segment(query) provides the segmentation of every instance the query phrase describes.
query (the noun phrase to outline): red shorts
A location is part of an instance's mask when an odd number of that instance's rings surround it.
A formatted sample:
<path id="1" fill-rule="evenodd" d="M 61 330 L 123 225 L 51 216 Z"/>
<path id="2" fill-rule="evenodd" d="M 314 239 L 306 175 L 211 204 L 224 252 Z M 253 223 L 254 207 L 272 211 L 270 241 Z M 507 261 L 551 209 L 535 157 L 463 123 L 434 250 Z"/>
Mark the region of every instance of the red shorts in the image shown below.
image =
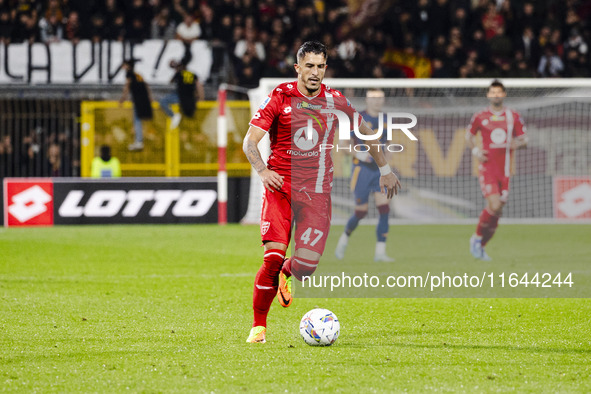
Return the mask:
<path id="1" fill-rule="evenodd" d="M 304 248 L 322 254 L 324 250 L 330 228 L 331 214 L 331 197 L 329 193 L 317 193 L 292 191 L 289 184 L 284 184 L 282 189 L 272 193 L 265 189 L 263 199 L 261 219 L 261 237 L 263 242 L 277 242 L 288 245 L 291 238 L 292 225 L 295 224 L 295 249 Z"/>
<path id="2" fill-rule="evenodd" d="M 480 185 L 483 196 L 486 198 L 492 195 L 496 194 L 500 195 L 500 200 L 506 203 L 509 195 L 510 178 L 505 176 L 501 173 L 484 169 L 480 169 L 479 181 Z"/>

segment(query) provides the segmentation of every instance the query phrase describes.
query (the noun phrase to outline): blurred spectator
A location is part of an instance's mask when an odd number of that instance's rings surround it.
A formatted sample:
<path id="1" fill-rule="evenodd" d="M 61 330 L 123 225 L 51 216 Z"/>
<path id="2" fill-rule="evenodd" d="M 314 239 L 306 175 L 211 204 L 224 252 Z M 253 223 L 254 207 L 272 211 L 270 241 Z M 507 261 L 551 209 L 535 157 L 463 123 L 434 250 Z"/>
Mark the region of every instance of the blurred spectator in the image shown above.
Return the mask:
<path id="1" fill-rule="evenodd" d="M 532 1 L 527 1 L 523 3 L 521 14 L 518 18 L 519 18 L 519 23 L 522 28 L 528 27 L 532 28 L 534 34 L 538 34 L 541 28 L 541 24 L 544 20 L 535 10 L 534 5 Z"/>
<path id="2" fill-rule="evenodd" d="M 452 77 L 452 75 L 448 68 L 445 66 L 441 59 L 435 58 L 432 62 L 432 77 L 435 78 L 448 78 Z"/>
<path id="3" fill-rule="evenodd" d="M 176 29 L 175 23 L 170 18 L 170 9 L 164 6 L 156 16 L 152 22 L 151 31 L 151 39 L 160 39 L 169 40 L 174 38 Z"/>
<path id="4" fill-rule="evenodd" d="M 485 34 L 485 39 L 489 40 L 493 37 L 499 34 L 499 29 L 505 27 L 505 21 L 502 15 L 497 12 L 496 5 L 492 2 L 488 4 L 486 14 L 482 18 L 482 24 Z"/>
<path id="5" fill-rule="evenodd" d="M 197 102 L 204 99 L 204 92 L 203 87 L 199 80 L 198 76 L 186 68 L 187 64 L 183 61 L 178 61 L 172 60 L 168 65 L 176 71 L 170 82 L 176 84 L 176 89 L 167 95 L 159 102 L 161 108 L 167 116 L 171 118 L 170 129 L 176 129 L 179 125 L 183 115 L 192 118 L 196 110 Z M 172 104 L 179 104 L 180 112 L 174 113 L 171 107 Z"/>
<path id="6" fill-rule="evenodd" d="M 96 11 L 94 12 L 97 13 L 101 13 L 105 15 L 105 20 L 108 24 L 110 21 L 114 21 L 116 17 L 120 14 L 121 14 L 122 10 L 118 7 L 117 0 L 105 0 L 104 3 L 104 7 L 100 7 L 103 8 Z"/>
<path id="7" fill-rule="evenodd" d="M 189 44 L 201 36 L 201 29 L 199 24 L 196 20 L 193 14 L 187 13 L 184 18 L 182 23 L 179 24 L 176 29 L 176 34 L 178 39 L 182 40 L 185 44 Z"/>
<path id="8" fill-rule="evenodd" d="M 153 120 L 153 112 L 151 102 L 153 101 L 151 91 L 148 85 L 140 74 L 136 73 L 134 69 L 135 61 L 132 59 L 124 60 L 123 67 L 126 72 L 126 84 L 124 85 L 122 95 L 120 99 L 121 106 L 131 92 L 132 103 L 133 101 L 134 125 L 134 142 L 127 147 L 131 151 L 143 150 L 144 146 L 143 139 L 143 121 Z"/>
<path id="9" fill-rule="evenodd" d="M 114 20 L 109 21 L 105 27 L 105 38 L 108 40 L 119 41 L 123 41 L 126 35 L 125 22 L 124 15 L 123 13 L 119 13 L 115 15 Z"/>
<path id="10" fill-rule="evenodd" d="M 448 0 L 431 0 L 431 6 L 429 12 L 429 14 L 433 16 L 427 25 L 427 28 L 431 37 L 435 37 L 440 35 L 447 36 L 450 28 L 450 19 L 451 15 L 450 6 Z"/>
<path id="11" fill-rule="evenodd" d="M 72 42 L 77 43 L 80 39 L 80 27 L 79 14 L 75 11 L 71 11 L 68 17 L 65 28 L 65 37 Z"/>
<path id="12" fill-rule="evenodd" d="M 92 26 L 91 35 L 93 42 L 101 42 L 103 37 L 105 37 L 106 33 L 105 23 L 103 15 L 98 13 L 93 16 L 91 22 Z"/>
<path id="13" fill-rule="evenodd" d="M 18 23 L 16 25 L 13 31 L 12 40 L 14 42 L 27 42 L 32 43 L 38 40 L 38 28 L 35 16 L 29 12 L 24 12 L 19 15 Z"/>
<path id="14" fill-rule="evenodd" d="M 63 37 L 63 27 L 60 20 L 56 14 L 52 13 L 48 17 L 44 17 L 39 21 L 40 37 L 42 42 L 46 43 L 59 42 Z"/>
<path id="15" fill-rule="evenodd" d="M 504 27 L 500 25 L 497 29 L 497 34 L 489 40 L 490 55 L 494 58 L 499 58 L 504 60 L 508 60 L 511 56 L 513 51 L 513 45 L 510 38 L 504 33 Z"/>
<path id="16" fill-rule="evenodd" d="M 44 19 L 48 19 L 53 15 L 56 17 L 59 22 L 62 22 L 64 16 L 58 0 L 48 0 L 47 3 L 47 7 L 45 12 L 44 13 Z"/>
<path id="17" fill-rule="evenodd" d="M 126 30 L 126 34 L 125 36 L 130 42 L 135 43 L 141 43 L 146 36 L 145 33 L 146 24 L 142 18 L 138 16 L 134 16 L 131 21 L 131 23 L 127 26 Z"/>
<path id="18" fill-rule="evenodd" d="M 254 88 L 258 86 L 261 75 L 261 71 L 262 65 L 257 56 L 256 50 L 253 45 L 248 45 L 246 51 L 243 56 L 237 60 L 235 68 L 239 85 L 248 88 Z"/>
<path id="19" fill-rule="evenodd" d="M 11 19 L 10 13 L 8 9 L 0 9 L 0 43 L 7 44 L 11 41 L 13 29 L 14 29 L 14 25 Z"/>
<path id="20" fill-rule="evenodd" d="M 537 70 L 540 76 L 545 77 L 560 77 L 562 72 L 564 69 L 564 65 L 560 57 L 556 54 L 555 50 L 551 45 L 547 45 L 544 50 L 544 54 L 541 58 Z"/>
<path id="21" fill-rule="evenodd" d="M 566 77 L 581 78 L 585 78 L 589 76 L 589 66 L 584 55 L 580 54 L 576 49 L 572 48 L 566 50 L 566 54 L 564 76 Z"/>
<path id="22" fill-rule="evenodd" d="M 521 51 L 523 53 L 524 59 L 530 66 L 538 64 L 538 60 L 540 56 L 540 48 L 538 43 L 535 39 L 533 30 L 531 26 L 525 26 L 521 35 L 516 41 L 514 46 L 515 50 Z"/>
<path id="23" fill-rule="evenodd" d="M 151 26 L 151 21 L 153 17 L 153 10 L 146 2 L 146 0 L 132 0 L 130 9 L 126 13 L 126 20 L 127 26 L 126 26 L 128 33 L 135 42 L 140 42 L 149 37 Z"/>
<path id="24" fill-rule="evenodd" d="M 215 14 L 213 9 L 207 4 L 203 4 L 200 9 L 202 18 L 200 22 L 200 26 L 202 33 L 200 38 L 207 41 L 219 40 L 218 33 L 218 28 L 215 19 Z"/>
<path id="25" fill-rule="evenodd" d="M 568 38 L 564 45 L 564 49 L 568 51 L 569 50 L 575 50 L 578 55 L 587 55 L 588 51 L 588 47 L 582 36 L 577 28 L 572 28 Z"/>
<path id="26" fill-rule="evenodd" d="M 182 41 L 185 47 L 185 53 L 183 58 L 188 62 L 192 58 L 191 47 L 192 42 L 201 36 L 201 29 L 199 24 L 192 13 L 186 13 L 184 17 L 183 22 L 178 25 L 176 29 L 176 37 Z"/>
<path id="27" fill-rule="evenodd" d="M 110 146 L 106 145 L 102 145 L 100 148 L 100 156 L 96 157 L 92 160 L 91 167 L 91 177 L 96 178 L 116 178 L 121 177 L 121 170 L 120 161 L 116 157 L 112 157 L 111 152 Z"/>
<path id="28" fill-rule="evenodd" d="M 261 62 L 265 60 L 265 49 L 262 43 L 257 40 L 257 32 L 252 29 L 247 29 L 245 33 L 245 38 L 238 41 L 234 49 L 234 55 L 238 58 L 242 58 L 249 48 L 254 48 L 254 53 L 257 58 Z"/>

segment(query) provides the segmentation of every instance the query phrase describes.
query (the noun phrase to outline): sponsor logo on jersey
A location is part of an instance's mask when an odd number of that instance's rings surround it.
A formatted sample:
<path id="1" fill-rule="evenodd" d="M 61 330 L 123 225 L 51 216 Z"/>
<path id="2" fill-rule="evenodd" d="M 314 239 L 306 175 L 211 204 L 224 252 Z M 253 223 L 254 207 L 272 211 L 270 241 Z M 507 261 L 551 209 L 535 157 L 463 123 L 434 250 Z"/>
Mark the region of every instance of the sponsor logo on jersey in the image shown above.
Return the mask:
<path id="1" fill-rule="evenodd" d="M 297 104 L 297 108 L 299 109 L 303 109 L 318 110 L 322 109 L 322 105 L 317 105 L 311 104 L 307 102 L 298 102 Z"/>
<path id="2" fill-rule="evenodd" d="M 163 217 L 172 206 L 172 215 L 176 217 L 200 217 L 208 213 L 217 198 L 217 193 L 213 190 L 132 190 L 128 191 L 120 190 L 97 190 L 91 193 L 85 203 L 80 203 L 85 199 L 87 192 L 80 190 L 70 190 L 58 210 L 60 217 L 113 217 L 119 215 L 126 217 L 135 217 L 146 204 L 150 203 L 151 207 L 148 213 L 150 217 Z"/>
<path id="3" fill-rule="evenodd" d="M 271 98 L 269 97 L 267 97 L 264 101 L 259 107 L 259 109 L 264 109 L 270 101 Z"/>
<path id="4" fill-rule="evenodd" d="M 296 146 L 300 149 L 304 151 L 308 151 L 315 147 L 319 139 L 319 135 L 317 131 L 312 127 L 308 128 L 309 127 L 303 127 L 299 129 L 294 133 L 293 141 Z"/>

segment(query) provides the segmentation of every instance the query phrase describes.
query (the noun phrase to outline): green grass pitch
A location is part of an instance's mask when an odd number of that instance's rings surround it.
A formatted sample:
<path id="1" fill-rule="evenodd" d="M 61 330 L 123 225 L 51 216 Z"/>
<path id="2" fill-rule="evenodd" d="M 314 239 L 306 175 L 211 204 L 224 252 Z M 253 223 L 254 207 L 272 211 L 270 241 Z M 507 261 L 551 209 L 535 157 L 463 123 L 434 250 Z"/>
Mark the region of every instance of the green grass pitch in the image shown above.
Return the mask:
<path id="1" fill-rule="evenodd" d="M 106 226 L 0 229 L 0 392 L 203 392 L 300 392 L 316 390 L 351 392 L 434 391 L 487 392 L 516 390 L 520 392 L 591 392 L 591 301 L 587 299 L 401 299 L 385 298 L 295 299 L 291 308 L 283 309 L 275 301 L 269 314 L 267 344 L 245 344 L 252 317 L 251 303 L 253 278 L 261 262 L 262 251 L 257 226 L 180 225 L 176 226 Z M 564 258 L 590 261 L 591 225 L 502 225 L 488 250 L 492 257 L 510 259 L 516 264 L 536 259 L 547 264 Z M 444 259 L 469 259 L 466 242 L 474 226 L 420 226 L 392 226 L 388 252 L 397 258 L 396 265 L 428 256 Z M 307 347 L 298 334 L 300 316 L 317 305 L 334 311 L 341 321 L 341 335 L 335 345 L 325 348 Z M 373 239 L 373 226 L 361 227 L 355 237 Z M 333 243 L 341 228 L 330 233 Z M 333 254 L 327 247 L 326 258 Z"/>

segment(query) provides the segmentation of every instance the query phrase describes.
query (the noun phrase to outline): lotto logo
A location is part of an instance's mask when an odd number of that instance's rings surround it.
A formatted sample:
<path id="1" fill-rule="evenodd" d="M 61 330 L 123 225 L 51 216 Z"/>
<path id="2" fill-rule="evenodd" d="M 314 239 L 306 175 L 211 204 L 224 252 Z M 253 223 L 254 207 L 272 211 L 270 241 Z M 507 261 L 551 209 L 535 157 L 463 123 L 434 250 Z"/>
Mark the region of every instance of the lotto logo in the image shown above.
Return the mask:
<path id="1" fill-rule="evenodd" d="M 558 218 L 578 219 L 585 218 L 591 218 L 591 177 L 558 177 L 554 179 L 554 216 Z"/>
<path id="2" fill-rule="evenodd" d="M 5 196 L 4 200 L 5 208 L 5 226 L 53 225 L 53 184 L 49 181 L 21 180 L 16 181 L 12 180 L 5 180 Z"/>

